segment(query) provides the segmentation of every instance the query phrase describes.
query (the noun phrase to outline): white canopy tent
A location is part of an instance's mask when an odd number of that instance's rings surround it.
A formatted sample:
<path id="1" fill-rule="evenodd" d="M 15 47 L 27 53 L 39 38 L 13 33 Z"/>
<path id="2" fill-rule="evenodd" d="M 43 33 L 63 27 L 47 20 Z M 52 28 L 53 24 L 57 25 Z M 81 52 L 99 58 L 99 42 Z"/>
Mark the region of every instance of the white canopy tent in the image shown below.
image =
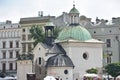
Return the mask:
<path id="1" fill-rule="evenodd" d="M 120 75 L 116 77 L 116 79 L 120 79 Z"/>
<path id="2" fill-rule="evenodd" d="M 43 79 L 46 80 L 56 80 L 55 77 L 51 76 L 47 76 Z"/>
<path id="3" fill-rule="evenodd" d="M 0 80 L 17 80 L 17 77 L 9 77 L 7 76 L 3 78 L 0 78 Z"/>
<path id="4" fill-rule="evenodd" d="M 100 77 L 96 74 L 92 74 L 94 73 L 90 74 L 85 74 L 82 76 L 89 77 Z"/>

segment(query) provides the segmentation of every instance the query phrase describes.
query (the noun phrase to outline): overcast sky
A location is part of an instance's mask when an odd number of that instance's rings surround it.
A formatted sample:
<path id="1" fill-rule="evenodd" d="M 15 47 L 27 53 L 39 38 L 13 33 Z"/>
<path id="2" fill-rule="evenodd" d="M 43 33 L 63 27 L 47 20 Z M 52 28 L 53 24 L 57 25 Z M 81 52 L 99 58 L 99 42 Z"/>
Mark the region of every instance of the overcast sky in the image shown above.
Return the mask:
<path id="1" fill-rule="evenodd" d="M 90 18 L 92 18 L 92 21 L 95 21 L 96 16 L 97 17 L 101 19 L 106 19 L 111 20 L 113 16 L 114 17 L 120 17 L 120 0 L 0 0 L 0 22 L 3 22 L 7 20 L 10 20 L 15 23 L 17 22 L 18 23 L 20 19 L 20 18 L 29 17 L 34 17 L 38 16 L 38 11 L 43 11 L 43 15 L 45 15 L 58 16 L 62 14 L 62 12 L 69 12 L 72 7 L 73 7 L 73 1 L 75 1 L 75 7 L 79 10 L 80 14 L 80 15 L 84 15 Z"/>

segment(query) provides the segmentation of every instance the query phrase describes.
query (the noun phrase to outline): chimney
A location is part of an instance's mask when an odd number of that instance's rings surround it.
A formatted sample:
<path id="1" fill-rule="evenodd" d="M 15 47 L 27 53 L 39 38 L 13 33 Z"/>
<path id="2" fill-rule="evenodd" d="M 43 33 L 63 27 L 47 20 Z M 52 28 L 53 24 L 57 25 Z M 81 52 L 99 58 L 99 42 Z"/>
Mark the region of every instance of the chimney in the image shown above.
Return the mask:
<path id="1" fill-rule="evenodd" d="M 6 19 L 6 24 L 11 24 L 12 22 L 13 21 L 7 20 Z"/>
<path id="2" fill-rule="evenodd" d="M 39 17 L 42 17 L 43 15 L 43 11 L 39 11 L 38 14 Z"/>

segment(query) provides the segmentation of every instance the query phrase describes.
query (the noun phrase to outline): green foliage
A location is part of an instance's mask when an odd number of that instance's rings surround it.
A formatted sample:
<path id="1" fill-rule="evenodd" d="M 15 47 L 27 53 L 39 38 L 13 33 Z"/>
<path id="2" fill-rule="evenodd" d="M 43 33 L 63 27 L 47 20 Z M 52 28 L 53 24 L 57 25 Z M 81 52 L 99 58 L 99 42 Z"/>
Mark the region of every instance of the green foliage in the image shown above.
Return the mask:
<path id="1" fill-rule="evenodd" d="M 28 54 L 26 54 L 24 53 L 20 55 L 19 53 L 18 60 L 33 60 L 34 55 L 31 53 L 26 53 Z"/>
<path id="2" fill-rule="evenodd" d="M 85 71 L 88 73 L 93 73 L 97 74 L 98 72 L 98 70 L 94 68 L 92 68 Z"/>
<path id="3" fill-rule="evenodd" d="M 30 30 L 31 36 L 35 41 L 33 44 L 34 44 L 35 47 L 39 42 L 44 42 L 45 40 L 45 32 L 44 32 L 42 27 L 38 25 L 33 25 Z M 54 27 L 54 33 L 53 34 L 55 39 L 56 39 L 59 33 L 62 29 L 63 28 L 58 27 Z"/>
<path id="4" fill-rule="evenodd" d="M 45 34 L 41 26 L 37 25 L 33 25 L 30 30 L 31 36 L 35 41 L 35 42 L 33 43 L 35 47 L 37 44 L 37 43 L 42 42 L 45 40 L 45 35 L 44 37 Z"/>
<path id="5" fill-rule="evenodd" d="M 53 32 L 55 39 L 58 37 L 59 33 L 62 29 L 61 27 L 54 27 L 54 34 Z"/>
<path id="6" fill-rule="evenodd" d="M 120 75 L 120 63 L 110 63 L 112 64 L 108 64 L 105 68 L 106 72 L 111 75 L 111 76 L 116 77 L 119 75 Z"/>

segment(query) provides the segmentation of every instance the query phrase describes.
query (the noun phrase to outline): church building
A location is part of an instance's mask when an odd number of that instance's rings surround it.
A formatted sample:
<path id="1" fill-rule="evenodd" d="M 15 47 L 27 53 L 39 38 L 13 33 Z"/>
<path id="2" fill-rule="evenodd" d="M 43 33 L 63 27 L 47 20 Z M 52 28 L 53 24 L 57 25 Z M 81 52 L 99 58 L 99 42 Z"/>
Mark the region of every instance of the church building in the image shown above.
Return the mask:
<path id="1" fill-rule="evenodd" d="M 86 70 L 93 68 L 99 69 L 98 70 L 98 74 L 101 74 L 103 65 L 102 64 L 102 60 L 103 54 L 102 56 L 103 50 L 102 51 L 103 42 L 101 41 L 99 41 L 95 39 L 93 39 L 91 35 L 86 28 L 82 27 L 79 23 L 79 12 L 75 7 L 75 5 L 72 6 L 74 7 L 70 10 L 69 14 L 70 18 L 69 20 L 70 24 L 63 28 L 61 32 L 59 34 L 57 38 L 57 39 L 54 40 L 54 33 L 53 35 L 54 29 L 54 24 L 50 22 L 45 25 L 45 35 L 46 39 L 45 43 L 38 43 L 33 50 L 34 57 L 33 62 L 33 71 L 35 72 L 37 80 L 43 80 L 45 76 L 53 76 L 57 79 L 62 80 L 81 80 L 86 72 Z"/>

